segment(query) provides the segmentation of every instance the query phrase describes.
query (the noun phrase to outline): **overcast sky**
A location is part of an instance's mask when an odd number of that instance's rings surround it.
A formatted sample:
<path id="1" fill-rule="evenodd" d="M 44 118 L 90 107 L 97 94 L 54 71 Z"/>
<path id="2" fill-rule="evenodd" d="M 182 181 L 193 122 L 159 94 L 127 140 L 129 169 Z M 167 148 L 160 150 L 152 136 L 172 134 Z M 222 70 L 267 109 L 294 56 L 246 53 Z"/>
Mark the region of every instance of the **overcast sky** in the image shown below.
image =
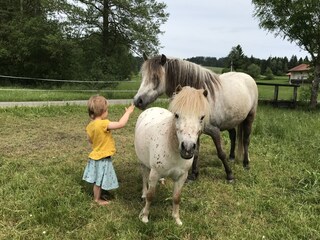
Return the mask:
<path id="1" fill-rule="evenodd" d="M 252 56 L 262 59 L 266 59 L 271 56 L 274 57 L 283 57 L 287 56 L 290 60 L 291 55 L 295 55 L 299 58 L 310 57 L 308 53 L 300 49 L 297 45 L 279 37 L 274 37 L 274 34 L 259 28 L 259 21 L 253 17 L 253 6 L 250 0 L 230 0 L 226 1 L 214 0 L 159 0 L 167 4 L 167 11 L 170 15 L 167 22 L 160 28 L 165 33 L 159 37 L 162 48 L 159 52 L 168 56 L 182 58 L 188 58 L 197 56 L 222 57 L 226 57 L 234 46 L 240 44 L 245 55 L 249 57 Z"/>

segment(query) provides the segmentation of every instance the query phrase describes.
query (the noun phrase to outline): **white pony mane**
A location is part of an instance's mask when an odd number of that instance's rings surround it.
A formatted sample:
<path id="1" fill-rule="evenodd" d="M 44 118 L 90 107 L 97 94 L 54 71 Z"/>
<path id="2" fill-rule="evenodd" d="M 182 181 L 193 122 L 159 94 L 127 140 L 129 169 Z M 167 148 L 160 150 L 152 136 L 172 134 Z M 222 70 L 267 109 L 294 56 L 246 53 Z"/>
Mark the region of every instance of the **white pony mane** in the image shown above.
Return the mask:
<path id="1" fill-rule="evenodd" d="M 202 89 L 198 90 L 194 88 L 188 86 L 184 87 L 183 87 L 181 91 L 174 95 L 173 99 L 170 104 L 169 109 L 172 113 L 176 113 L 180 114 L 182 113 L 187 116 L 197 116 L 202 117 L 200 116 L 205 115 L 205 119 L 208 119 L 209 115 L 209 104 L 207 99 L 205 95 L 204 94 L 204 90 Z"/>

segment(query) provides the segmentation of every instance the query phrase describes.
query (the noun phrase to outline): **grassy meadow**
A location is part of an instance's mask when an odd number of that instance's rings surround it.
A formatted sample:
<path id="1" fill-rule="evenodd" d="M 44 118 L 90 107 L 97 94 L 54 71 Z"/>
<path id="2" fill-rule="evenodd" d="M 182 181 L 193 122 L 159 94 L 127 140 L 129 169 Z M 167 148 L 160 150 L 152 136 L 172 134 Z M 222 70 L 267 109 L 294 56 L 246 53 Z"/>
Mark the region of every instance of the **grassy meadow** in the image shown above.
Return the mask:
<path id="1" fill-rule="evenodd" d="M 111 192 L 113 196 L 111 204 L 103 207 L 92 203 L 92 186 L 81 180 L 90 147 L 86 141 L 84 128 L 88 122 L 86 108 L 82 106 L 46 107 L 21 107 L 0 109 L 0 194 L 0 239 L 220 239 L 320 239 L 320 227 L 319 223 L 320 209 L 320 167 L 319 163 L 320 159 L 320 111 L 309 111 L 298 108 L 294 110 L 274 108 L 262 105 L 258 110 L 257 118 L 254 125 L 250 148 L 251 167 L 249 171 L 244 170 L 240 161 L 231 165 L 236 179 L 232 184 L 226 182 L 224 170 L 210 138 L 204 135 L 201 138 L 199 180 L 183 187 L 180 215 L 183 222 L 182 226 L 177 226 L 171 216 L 172 204 L 172 181 L 168 180 L 165 186 L 158 186 L 156 197 L 151 207 L 150 221 L 147 225 L 140 221 L 138 216 L 144 204 L 140 201 L 142 181 L 138 162 L 134 149 L 134 126 L 140 110 L 136 109 L 126 128 L 114 131 L 118 152 L 113 159 L 120 185 L 118 189 Z M 111 106 L 109 113 L 111 121 L 118 119 L 124 111 L 124 106 Z M 229 150 L 229 141 L 226 133 L 223 133 L 225 149 Z M 166 107 L 164 102 L 156 105 Z"/>

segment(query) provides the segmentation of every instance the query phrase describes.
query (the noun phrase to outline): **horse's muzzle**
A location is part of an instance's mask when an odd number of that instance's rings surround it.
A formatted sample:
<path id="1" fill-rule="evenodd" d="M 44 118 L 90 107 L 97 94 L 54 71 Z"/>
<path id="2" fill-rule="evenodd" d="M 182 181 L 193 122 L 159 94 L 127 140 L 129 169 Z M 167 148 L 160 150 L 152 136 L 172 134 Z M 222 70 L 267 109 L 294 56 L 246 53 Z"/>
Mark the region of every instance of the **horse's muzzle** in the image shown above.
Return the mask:
<path id="1" fill-rule="evenodd" d="M 194 155 L 195 150 L 196 148 L 196 144 L 194 143 L 188 143 L 182 142 L 181 145 L 180 152 L 180 156 L 185 159 L 191 159 Z"/>
<path id="2" fill-rule="evenodd" d="M 140 97 L 136 98 L 134 98 L 134 105 L 140 109 L 143 110 L 147 107 L 146 106 L 144 103 L 143 99 Z"/>

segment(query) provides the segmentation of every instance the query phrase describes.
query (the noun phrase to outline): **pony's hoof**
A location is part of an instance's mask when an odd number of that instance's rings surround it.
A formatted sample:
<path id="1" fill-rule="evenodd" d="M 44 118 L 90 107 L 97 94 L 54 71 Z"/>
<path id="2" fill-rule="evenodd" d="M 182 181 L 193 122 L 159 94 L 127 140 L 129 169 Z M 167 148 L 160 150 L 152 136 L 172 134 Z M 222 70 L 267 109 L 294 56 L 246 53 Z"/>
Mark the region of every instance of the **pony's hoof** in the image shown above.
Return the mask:
<path id="1" fill-rule="evenodd" d="M 144 223 L 148 223 L 149 222 L 148 217 L 144 216 L 141 218 L 141 221 Z"/>
<path id="2" fill-rule="evenodd" d="M 180 226 L 182 226 L 182 221 L 180 219 L 176 219 L 176 224 Z"/>
<path id="3" fill-rule="evenodd" d="M 144 223 L 148 223 L 148 216 L 146 216 L 143 212 L 143 210 L 142 210 L 139 215 L 139 219 Z"/>
<path id="4" fill-rule="evenodd" d="M 235 157 L 229 157 L 229 161 L 231 162 L 235 162 Z"/>

